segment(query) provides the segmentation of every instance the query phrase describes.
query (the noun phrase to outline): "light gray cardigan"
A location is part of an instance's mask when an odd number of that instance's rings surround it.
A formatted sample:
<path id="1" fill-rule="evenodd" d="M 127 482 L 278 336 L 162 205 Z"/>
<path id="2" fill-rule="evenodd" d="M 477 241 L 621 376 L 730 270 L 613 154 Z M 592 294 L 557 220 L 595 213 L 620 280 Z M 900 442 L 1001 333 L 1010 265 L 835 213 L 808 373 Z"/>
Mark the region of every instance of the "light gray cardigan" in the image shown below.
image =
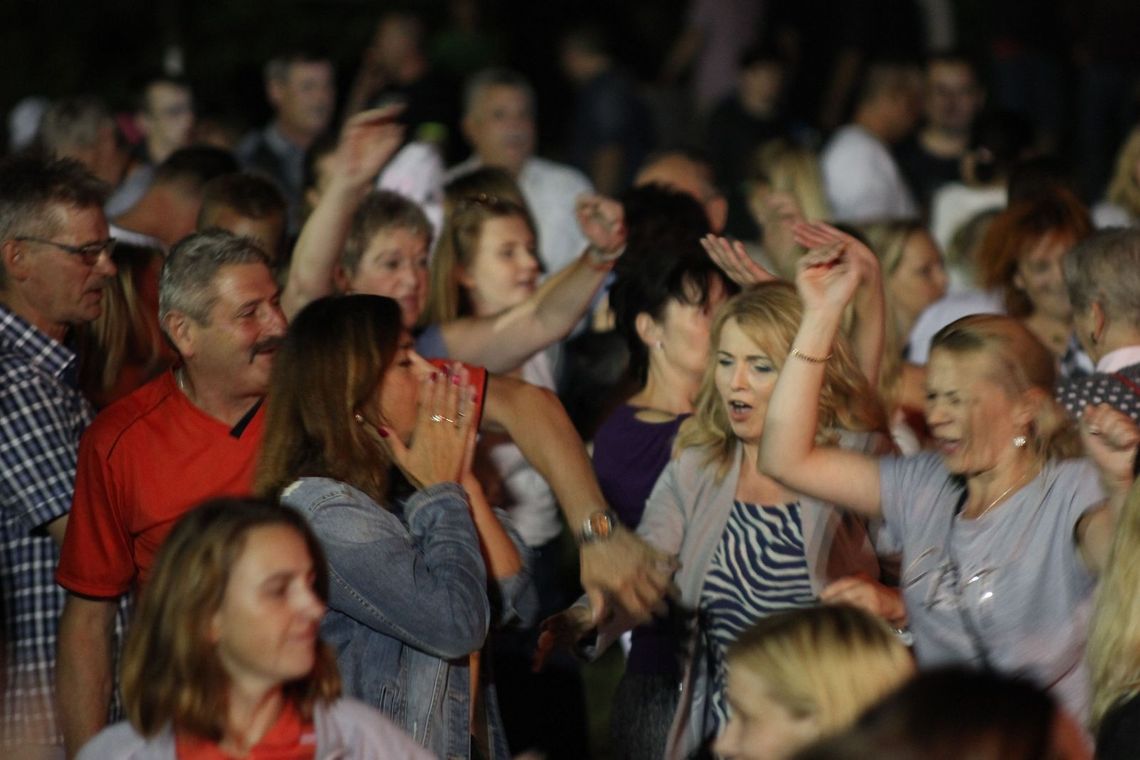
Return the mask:
<path id="1" fill-rule="evenodd" d="M 743 448 L 737 444 L 733 463 L 722 480 L 715 479 L 715 468 L 704 465 L 705 451 L 687 448 L 665 467 L 650 496 L 637 532 L 652 545 L 679 559 L 680 567 L 674 578 L 680 593 L 679 603 L 684 611 L 696 611 L 708 567 L 718 547 L 733 506 L 743 460 Z M 806 561 L 813 592 L 817 594 L 830 582 L 856 572 L 879 578 L 879 565 L 865 526 L 859 518 L 818 500 L 800 496 L 800 503 Z M 711 686 L 704 632 L 697 630 L 689 641 L 679 704 L 671 728 L 666 758 L 687 758 L 705 738 L 705 715 Z M 840 447 L 858 451 L 881 451 L 886 444 L 882 435 L 844 432 L 840 434 Z M 597 650 L 599 654 L 629 627 L 618 619 L 599 628 Z"/>
<path id="2" fill-rule="evenodd" d="M 433 756 L 381 713 L 362 703 L 348 698 L 342 698 L 330 704 L 318 703 L 314 709 L 313 721 L 316 736 L 315 759 L 320 760 L 430 760 Z M 169 725 L 153 737 L 143 737 L 126 721 L 104 729 L 81 749 L 77 760 L 176 760 L 176 739 Z"/>

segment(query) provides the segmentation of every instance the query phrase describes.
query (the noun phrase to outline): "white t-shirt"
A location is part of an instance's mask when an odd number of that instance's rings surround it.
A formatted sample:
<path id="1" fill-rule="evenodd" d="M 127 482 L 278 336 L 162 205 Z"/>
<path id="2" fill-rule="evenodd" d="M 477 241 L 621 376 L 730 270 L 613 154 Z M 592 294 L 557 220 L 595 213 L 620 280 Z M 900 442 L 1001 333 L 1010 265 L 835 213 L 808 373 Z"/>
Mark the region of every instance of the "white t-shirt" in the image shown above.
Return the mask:
<path id="1" fill-rule="evenodd" d="M 925 365 L 928 360 L 931 342 L 935 334 L 944 327 L 960 318 L 975 314 L 1004 314 L 1005 310 L 1000 295 L 976 290 L 969 290 L 949 294 L 929 306 L 920 314 L 913 327 L 908 340 L 907 360 L 914 364 Z"/>
<path id="2" fill-rule="evenodd" d="M 827 197 L 836 221 L 858 223 L 885 220 L 917 218 L 919 209 L 886 145 L 864 128 L 855 124 L 848 124 L 837 131 L 825 147 L 821 157 L 821 164 Z"/>
<path id="3" fill-rule="evenodd" d="M 947 251 L 954 236 L 962 226 L 982 211 L 1005 208 L 1007 200 L 1007 191 L 1005 187 L 988 187 L 974 188 L 959 182 L 955 182 L 944 186 L 935 193 L 931 207 L 930 231 L 942 252 Z"/>
<path id="4" fill-rule="evenodd" d="M 497 505 L 507 511 L 514 527 L 527 546 L 537 547 L 547 543 L 560 534 L 562 526 L 556 499 L 549 485 L 525 458 L 517 445 L 509 440 L 490 446 L 488 455 L 501 479 L 503 488 L 503 503 Z M 555 388 L 551 362 L 547 353 L 540 351 L 527 360 L 521 371 L 522 379 L 532 384 L 551 390 Z"/>

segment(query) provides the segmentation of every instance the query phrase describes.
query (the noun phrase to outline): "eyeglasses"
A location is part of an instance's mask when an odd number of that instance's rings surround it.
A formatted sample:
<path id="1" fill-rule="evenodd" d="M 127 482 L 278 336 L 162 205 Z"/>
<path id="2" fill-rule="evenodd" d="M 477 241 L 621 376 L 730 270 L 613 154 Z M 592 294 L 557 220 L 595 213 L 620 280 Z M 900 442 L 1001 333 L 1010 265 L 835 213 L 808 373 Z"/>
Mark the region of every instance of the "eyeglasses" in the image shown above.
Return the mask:
<path id="1" fill-rule="evenodd" d="M 52 246 L 68 253 L 79 257 L 87 266 L 94 266 L 105 251 L 109 258 L 112 254 L 118 242 L 115 238 L 108 238 L 102 241 L 93 242 L 80 246 L 71 245 L 32 236 L 15 236 L 14 240 Z"/>

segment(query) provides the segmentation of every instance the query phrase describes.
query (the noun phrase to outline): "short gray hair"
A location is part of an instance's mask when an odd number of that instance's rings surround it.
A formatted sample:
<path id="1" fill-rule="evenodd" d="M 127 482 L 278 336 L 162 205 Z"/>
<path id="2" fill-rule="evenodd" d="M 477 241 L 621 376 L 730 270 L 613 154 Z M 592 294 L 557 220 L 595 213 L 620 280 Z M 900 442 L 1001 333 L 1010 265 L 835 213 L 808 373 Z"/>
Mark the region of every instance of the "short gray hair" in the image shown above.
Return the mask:
<path id="1" fill-rule="evenodd" d="M 1095 301 L 1100 303 L 1110 318 L 1123 321 L 1134 327 L 1140 328 L 1140 229 L 1107 229 L 1098 232 L 1076 245 L 1063 260 L 1064 276 L 1074 310 L 1087 311 Z"/>
<path id="2" fill-rule="evenodd" d="M 66 213 L 68 209 L 101 209 L 108 193 L 108 187 L 80 163 L 72 159 L 53 159 L 33 153 L 23 152 L 0 160 L 0 243 L 21 235 L 50 237 L 57 232 L 60 221 L 54 210 L 60 208 Z M 0 291 L 8 286 L 5 266 L 0 262 Z"/>
<path id="3" fill-rule="evenodd" d="M 495 86 L 503 86 L 516 88 L 522 90 L 526 94 L 533 115 L 535 108 L 535 93 L 532 85 L 528 79 L 520 73 L 514 70 L 502 67 L 491 67 L 480 70 L 468 79 L 464 89 L 463 97 L 464 115 L 470 115 L 476 103 L 486 90 Z"/>
<path id="4" fill-rule="evenodd" d="M 190 235 L 178 243 L 170 252 L 164 264 L 159 280 L 159 318 L 162 322 L 170 312 L 180 312 L 200 323 L 207 323 L 209 314 L 218 297 L 215 286 L 216 275 L 224 266 L 260 263 L 270 269 L 269 260 L 256 244 L 248 238 L 237 236 L 224 230 L 212 229 Z"/>

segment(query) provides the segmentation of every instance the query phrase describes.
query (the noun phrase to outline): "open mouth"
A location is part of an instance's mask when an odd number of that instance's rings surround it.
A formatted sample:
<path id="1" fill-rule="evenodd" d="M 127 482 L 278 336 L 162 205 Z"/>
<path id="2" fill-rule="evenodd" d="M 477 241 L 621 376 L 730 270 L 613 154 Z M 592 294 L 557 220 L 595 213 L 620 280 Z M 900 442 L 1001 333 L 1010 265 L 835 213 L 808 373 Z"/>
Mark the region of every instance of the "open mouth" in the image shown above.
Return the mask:
<path id="1" fill-rule="evenodd" d="M 936 449 L 944 456 L 949 456 L 955 453 L 960 449 L 961 443 L 960 439 L 951 439 L 939 438 L 934 441 Z"/>
<path id="2" fill-rule="evenodd" d="M 729 416 L 732 421 L 742 421 L 747 419 L 751 414 L 753 410 L 753 406 L 749 404 L 740 401 L 730 400 L 727 405 Z"/>

